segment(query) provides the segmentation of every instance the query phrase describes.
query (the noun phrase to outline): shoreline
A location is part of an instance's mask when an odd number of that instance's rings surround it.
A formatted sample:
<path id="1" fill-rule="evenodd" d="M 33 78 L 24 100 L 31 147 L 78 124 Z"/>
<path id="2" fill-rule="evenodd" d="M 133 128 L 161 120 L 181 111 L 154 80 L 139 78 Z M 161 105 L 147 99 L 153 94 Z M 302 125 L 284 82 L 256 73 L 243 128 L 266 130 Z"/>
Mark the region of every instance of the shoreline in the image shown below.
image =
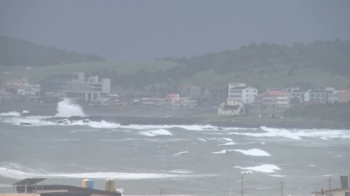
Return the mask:
<path id="1" fill-rule="evenodd" d="M 255 115 L 233 116 L 219 116 L 215 114 L 216 110 L 212 109 L 199 108 L 195 109 L 176 109 L 155 107 L 137 106 L 125 107 L 95 106 L 83 105 L 82 108 L 87 117 L 91 120 L 98 121 L 104 120 L 113 123 L 118 123 L 124 125 L 136 124 L 143 125 L 161 125 L 165 124 L 182 125 L 209 125 L 223 127 L 259 128 L 263 126 L 274 128 L 303 129 L 343 129 L 350 130 L 350 122 L 345 123 L 316 119 L 311 119 L 273 118 L 263 117 L 259 118 Z M 8 103 L 2 102 L 0 104 L 0 113 L 15 111 L 21 113 L 24 109 L 30 112 L 24 116 L 55 116 L 57 112 L 57 104 L 22 103 L 12 102 Z"/>

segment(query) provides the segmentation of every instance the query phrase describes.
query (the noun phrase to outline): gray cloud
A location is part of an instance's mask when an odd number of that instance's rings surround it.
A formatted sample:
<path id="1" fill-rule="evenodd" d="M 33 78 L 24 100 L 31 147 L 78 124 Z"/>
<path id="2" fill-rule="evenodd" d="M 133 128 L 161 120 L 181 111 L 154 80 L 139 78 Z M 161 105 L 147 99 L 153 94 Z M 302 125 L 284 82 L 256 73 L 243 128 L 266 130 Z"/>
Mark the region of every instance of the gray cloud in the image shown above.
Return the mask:
<path id="1" fill-rule="evenodd" d="M 227 49 L 235 49 L 253 42 L 262 42 L 282 44 L 291 44 L 295 42 L 309 42 L 320 39 L 327 40 L 336 38 L 345 39 L 350 39 L 350 1 L 326 1 L 322 0 L 304 1 L 239 1 L 223 0 L 219 1 L 199 0 L 189 0 L 166 1 L 162 0 L 142 1 L 131 0 L 125 1 L 106 0 L 102 1 L 73 1 L 63 0 L 57 1 L 35 0 L 30 1 L 22 0 L 1 0 L 0 5 L 0 34 L 31 41 L 44 45 L 50 45 L 60 48 L 83 53 L 95 53 L 103 56 L 110 60 L 136 60 L 151 59 L 159 57 L 177 57 L 197 55 L 209 52 L 217 52 Z"/>

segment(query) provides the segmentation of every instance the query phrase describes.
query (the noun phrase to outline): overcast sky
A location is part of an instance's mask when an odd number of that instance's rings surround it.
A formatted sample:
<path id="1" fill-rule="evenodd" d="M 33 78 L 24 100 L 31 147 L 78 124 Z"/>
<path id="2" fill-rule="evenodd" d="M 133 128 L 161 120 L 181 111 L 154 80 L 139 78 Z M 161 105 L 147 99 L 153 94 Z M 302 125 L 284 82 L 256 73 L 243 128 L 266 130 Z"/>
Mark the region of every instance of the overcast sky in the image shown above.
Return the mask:
<path id="1" fill-rule="evenodd" d="M 306 0 L 293 0 L 289 1 L 281 0 L 244 0 L 240 1 L 226 0 L 107 0 L 74 1 L 61 0 L 0 0 L 0 35 L 5 35 L 30 41 L 47 46 L 52 46 L 82 53 L 93 53 L 101 55 L 110 60 L 122 61 L 129 60 L 143 60 L 166 57 L 177 57 L 199 55 L 210 52 L 218 52 L 228 49 L 235 49 L 253 42 L 262 42 L 282 44 L 291 44 L 296 41 L 306 43 L 318 40 L 331 40 L 338 38 L 345 40 L 350 40 L 350 1 L 346 0 Z"/>

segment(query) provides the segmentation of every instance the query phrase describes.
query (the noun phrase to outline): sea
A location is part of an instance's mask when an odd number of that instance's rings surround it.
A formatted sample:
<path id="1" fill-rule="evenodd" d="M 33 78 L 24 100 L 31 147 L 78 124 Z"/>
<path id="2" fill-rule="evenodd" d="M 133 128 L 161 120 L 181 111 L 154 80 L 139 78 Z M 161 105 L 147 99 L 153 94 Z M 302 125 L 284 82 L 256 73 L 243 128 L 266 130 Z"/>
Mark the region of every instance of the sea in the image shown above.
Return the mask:
<path id="1" fill-rule="evenodd" d="M 93 180 L 94 188 L 103 190 L 106 178 L 115 180 L 117 188 L 123 188 L 124 195 L 232 195 L 273 195 L 313 195 L 312 192 L 330 188 L 340 188 L 340 176 L 350 175 L 350 130 L 310 129 L 279 129 L 262 126 L 258 128 L 222 127 L 207 125 L 173 125 L 169 124 L 159 125 L 121 125 L 115 122 L 101 121 L 67 121 L 60 123 L 44 120 L 51 116 L 32 116 L 29 111 L 11 111 L 0 113 L 0 193 L 15 192 L 12 184 L 25 178 L 41 177 L 46 179 L 42 184 L 60 184 L 80 186 L 83 179 Z M 68 100 L 64 100 L 57 105 L 56 117 L 85 116 L 84 109 L 78 105 L 74 105 Z"/>

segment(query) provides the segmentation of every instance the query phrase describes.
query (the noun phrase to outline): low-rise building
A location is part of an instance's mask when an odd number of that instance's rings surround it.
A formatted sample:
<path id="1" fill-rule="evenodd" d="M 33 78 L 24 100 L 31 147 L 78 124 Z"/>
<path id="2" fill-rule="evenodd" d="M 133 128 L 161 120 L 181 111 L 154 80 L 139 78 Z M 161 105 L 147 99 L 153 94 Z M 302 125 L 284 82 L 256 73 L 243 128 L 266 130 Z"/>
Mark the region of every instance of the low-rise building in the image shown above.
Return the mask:
<path id="1" fill-rule="evenodd" d="M 290 106 L 290 94 L 284 90 L 280 89 L 267 89 L 264 93 L 260 95 L 262 100 L 262 105 L 269 107 L 284 108 L 289 108 Z"/>
<path id="2" fill-rule="evenodd" d="M 238 101 L 232 100 L 231 100 L 226 103 L 222 103 L 218 108 L 218 115 L 240 115 L 245 113 L 245 109 L 244 104 Z"/>
<path id="3" fill-rule="evenodd" d="M 350 102 L 350 89 L 339 89 L 338 92 L 338 102 L 343 103 Z"/>

